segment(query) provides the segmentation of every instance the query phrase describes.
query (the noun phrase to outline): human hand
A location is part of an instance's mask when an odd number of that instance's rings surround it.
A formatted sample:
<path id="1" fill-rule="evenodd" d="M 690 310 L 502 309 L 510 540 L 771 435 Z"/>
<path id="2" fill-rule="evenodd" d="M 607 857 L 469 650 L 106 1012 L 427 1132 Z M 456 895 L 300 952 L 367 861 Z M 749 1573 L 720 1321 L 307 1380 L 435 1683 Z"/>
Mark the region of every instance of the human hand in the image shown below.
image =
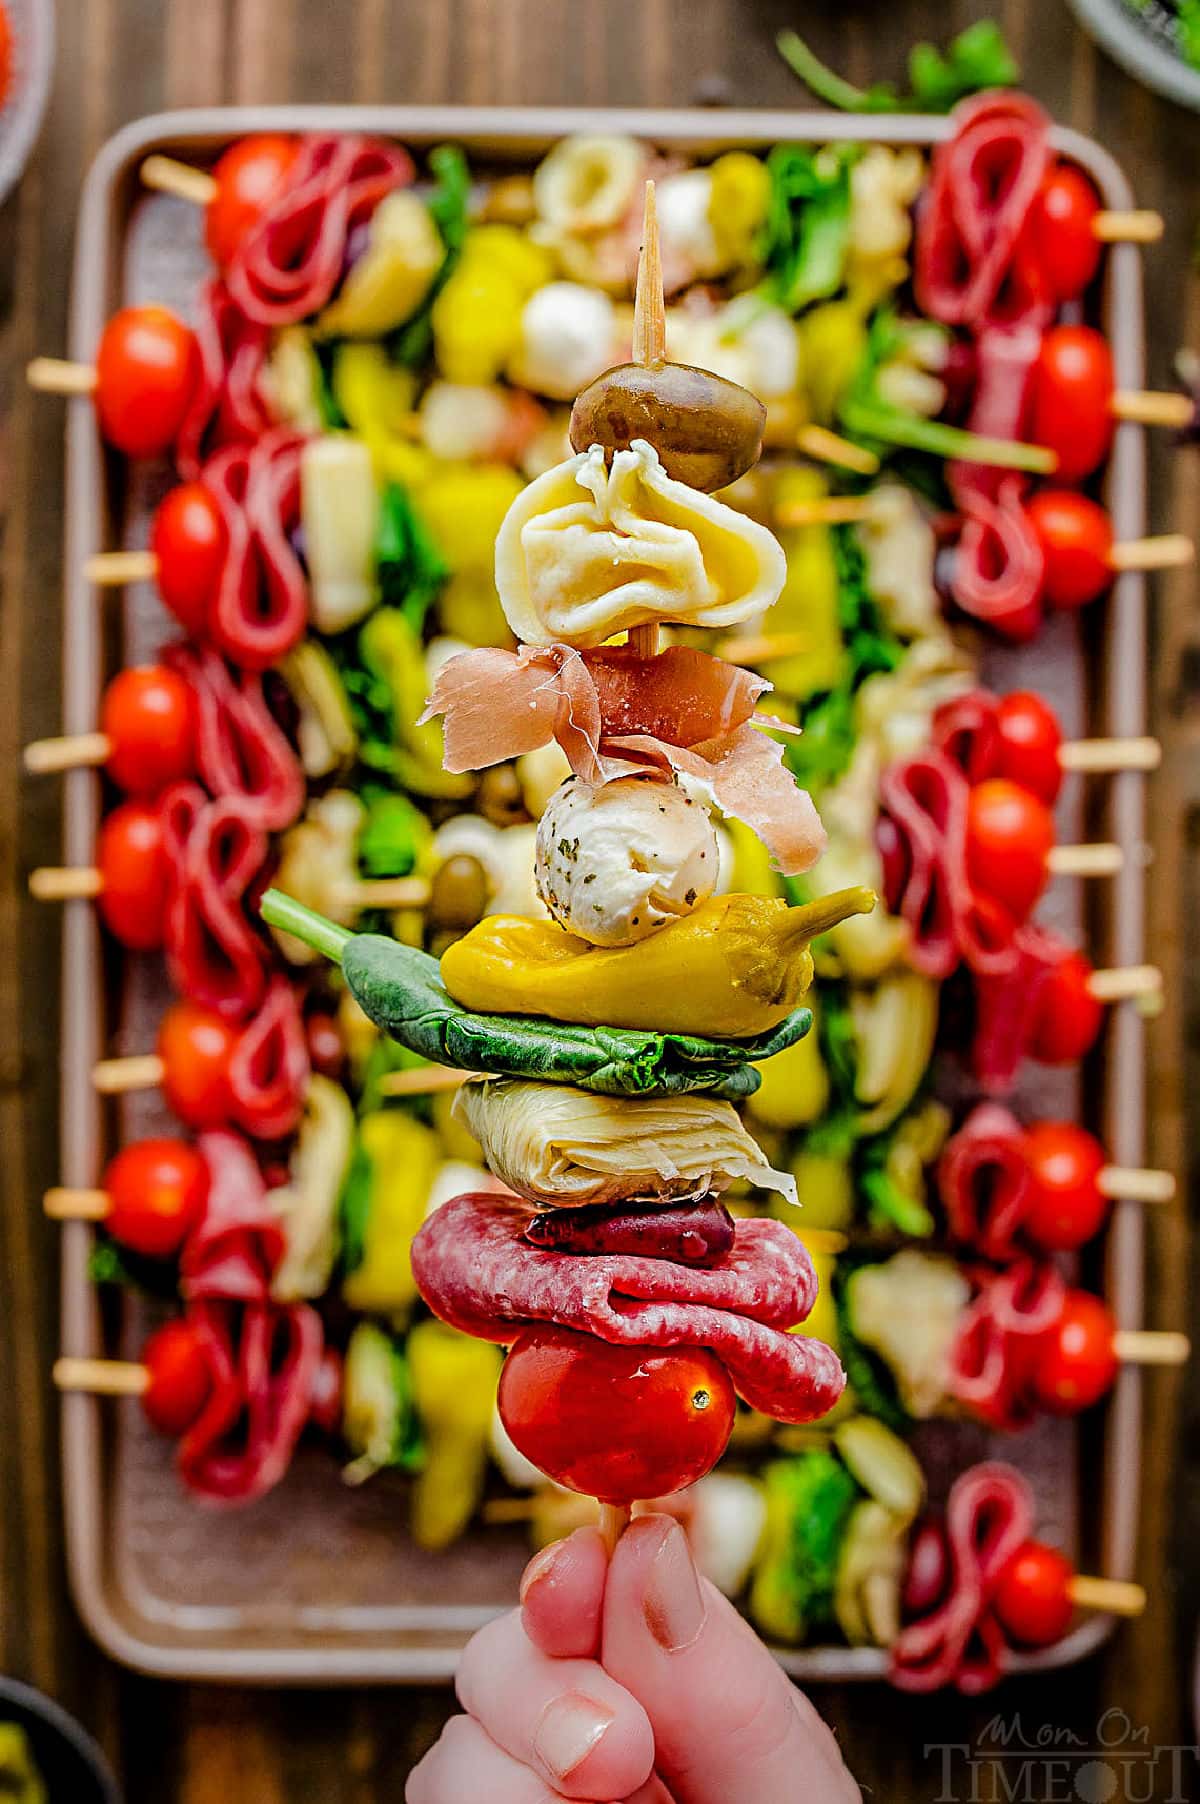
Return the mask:
<path id="1" fill-rule="evenodd" d="M 523 1577 L 520 1608 L 482 1629 L 465 1649 L 456 1684 L 466 1715 L 455 1717 L 408 1780 L 405 1804 L 561 1804 L 561 1800 L 621 1801 L 625 1804 L 838 1804 L 862 1804 L 832 1734 L 726 1599 L 696 1572 L 684 1531 L 668 1516 L 635 1519 L 610 1560 L 598 1531 L 584 1528 L 535 1557 Z"/>

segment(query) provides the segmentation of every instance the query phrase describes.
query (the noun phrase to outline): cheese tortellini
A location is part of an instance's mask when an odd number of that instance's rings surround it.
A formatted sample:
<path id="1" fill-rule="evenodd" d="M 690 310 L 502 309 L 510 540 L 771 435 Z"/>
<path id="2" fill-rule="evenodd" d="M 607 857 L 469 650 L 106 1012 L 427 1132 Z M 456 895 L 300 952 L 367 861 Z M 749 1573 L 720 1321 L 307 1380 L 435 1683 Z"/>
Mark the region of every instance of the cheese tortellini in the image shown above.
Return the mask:
<path id="1" fill-rule="evenodd" d="M 767 528 L 715 499 L 669 478 L 650 443 L 636 439 L 628 450 L 615 452 L 610 470 L 599 445 L 573 457 L 531 483 L 512 503 L 496 541 L 496 584 L 508 625 L 519 640 L 535 647 L 562 641 L 580 650 L 598 646 L 618 633 L 643 624 L 666 622 L 708 627 L 730 627 L 748 620 L 777 600 L 786 576 L 783 550 Z"/>

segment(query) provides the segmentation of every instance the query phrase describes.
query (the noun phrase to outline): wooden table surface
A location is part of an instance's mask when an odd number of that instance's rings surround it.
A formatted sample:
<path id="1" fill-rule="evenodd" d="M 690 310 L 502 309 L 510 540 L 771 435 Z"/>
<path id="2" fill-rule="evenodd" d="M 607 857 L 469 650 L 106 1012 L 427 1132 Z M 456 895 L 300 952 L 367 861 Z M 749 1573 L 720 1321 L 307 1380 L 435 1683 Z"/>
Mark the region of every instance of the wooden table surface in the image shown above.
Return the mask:
<path id="1" fill-rule="evenodd" d="M 448 1691 L 264 1694 L 153 1683 L 113 1668 L 84 1637 L 66 1596 L 58 1499 L 56 1409 L 46 1381 L 56 1337 L 56 1245 L 37 1200 L 55 1176 L 58 916 L 24 900 L 26 873 L 59 851 L 57 786 L 22 782 L 18 747 L 58 723 L 62 408 L 25 392 L 21 371 L 31 354 L 64 349 L 72 238 L 81 174 L 104 139 L 127 120 L 168 106 L 281 101 L 648 104 L 803 105 L 803 97 L 772 49 L 777 29 L 793 24 L 856 80 L 896 75 L 913 40 L 944 36 L 994 8 L 956 0 L 846 0 L 834 9 L 803 0 L 311 0 L 58 0 L 60 41 L 53 98 L 39 149 L 19 189 L 0 210 L 0 530 L 3 534 L 0 662 L 0 1669 L 48 1689 L 92 1726 L 122 1772 L 131 1804 L 399 1804 L 408 1772 L 452 1705 Z M 914 1702 L 880 1690 L 830 1689 L 818 1695 L 870 1797 L 906 1804 L 938 1796 L 940 1775 L 926 1743 L 965 1740 L 999 1708 L 1032 1729 L 1047 1721 L 1089 1739 L 1104 1708 L 1118 1707 L 1157 1744 L 1192 1740 L 1191 1662 L 1200 1561 L 1200 1403 L 1187 1401 L 1187 1373 L 1148 1384 L 1140 1571 L 1152 1595 L 1149 1614 L 1091 1663 L 1048 1680 L 1009 1684 L 998 1703 Z M 1200 121 L 1145 93 L 1098 54 L 1060 0 L 1006 0 L 998 14 L 1034 92 L 1062 119 L 1096 134 L 1132 172 L 1140 202 L 1167 214 L 1167 239 L 1148 259 L 1150 377 L 1164 384 L 1176 346 L 1200 340 L 1200 289 L 1193 272 Z M 1152 707 L 1167 756 L 1152 793 L 1151 948 L 1166 969 L 1166 1010 L 1152 1032 L 1152 1160 L 1183 1172 L 1190 1149 L 1182 1101 L 1196 1072 L 1200 1011 L 1188 938 L 1200 913 L 1200 863 L 1192 814 L 1200 795 L 1200 618 L 1188 575 L 1158 587 Z M 1178 1206 L 1152 1213 L 1150 1320 L 1186 1327 L 1191 1256 L 1185 1186 Z M 1196 454 L 1155 447 L 1153 526 L 1200 530 Z"/>

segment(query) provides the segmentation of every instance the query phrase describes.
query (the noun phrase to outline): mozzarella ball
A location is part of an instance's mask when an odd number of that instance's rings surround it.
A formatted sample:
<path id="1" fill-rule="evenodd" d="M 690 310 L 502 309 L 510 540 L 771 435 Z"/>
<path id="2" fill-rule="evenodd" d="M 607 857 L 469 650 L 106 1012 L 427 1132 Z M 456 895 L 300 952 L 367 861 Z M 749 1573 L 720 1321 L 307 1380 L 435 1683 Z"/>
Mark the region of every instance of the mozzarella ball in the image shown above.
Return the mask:
<path id="1" fill-rule="evenodd" d="M 631 946 L 692 909 L 712 893 L 718 876 L 719 854 L 715 829 L 705 806 L 674 784 L 630 776 L 593 789 L 572 776 L 553 795 L 538 825 L 535 864 L 538 892 L 552 916 L 573 933 L 596 946 Z"/>
<path id="2" fill-rule="evenodd" d="M 556 399 L 570 400 L 615 361 L 616 317 L 612 301 L 602 291 L 571 282 L 556 281 L 539 288 L 526 303 L 521 315 L 520 340 L 511 371 L 516 380 L 536 392 Z"/>

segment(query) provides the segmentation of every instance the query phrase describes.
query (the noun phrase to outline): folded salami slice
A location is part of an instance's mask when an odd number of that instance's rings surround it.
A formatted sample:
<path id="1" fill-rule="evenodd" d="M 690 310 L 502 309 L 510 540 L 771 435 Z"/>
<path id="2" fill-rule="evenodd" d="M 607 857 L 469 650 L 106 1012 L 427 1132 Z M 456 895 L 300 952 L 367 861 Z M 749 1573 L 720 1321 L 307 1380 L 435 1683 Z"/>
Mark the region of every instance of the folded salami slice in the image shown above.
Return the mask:
<path id="1" fill-rule="evenodd" d="M 527 1206 L 485 1194 L 468 1194 L 446 1203 L 427 1221 L 412 1244 L 412 1269 L 423 1297 L 435 1314 L 466 1333 L 504 1345 L 532 1322 L 549 1322 L 615 1343 L 656 1347 L 704 1345 L 723 1361 L 739 1394 L 752 1406 L 786 1423 L 808 1423 L 831 1409 L 844 1388 L 845 1378 L 835 1354 L 821 1342 L 786 1332 L 808 1316 L 818 1288 L 810 1258 L 799 1239 L 783 1224 L 765 1220 L 738 1221 L 732 1252 L 722 1264 L 709 1270 L 633 1254 L 576 1255 L 531 1247 L 523 1238 L 532 1216 Z"/>
<path id="2" fill-rule="evenodd" d="M 1041 595 L 1044 576 L 1044 555 L 1020 499 L 1021 483 L 1010 476 L 998 483 L 995 498 L 974 489 L 961 496 L 963 527 L 952 564 L 951 595 L 960 611 L 987 625 L 1014 643 L 1025 643 L 1036 635 L 1042 619 Z"/>
<path id="3" fill-rule="evenodd" d="M 225 559 L 206 625 L 213 644 L 238 667 L 259 672 L 278 662 L 303 636 L 308 618 L 308 593 L 304 570 L 289 537 L 300 522 L 300 457 L 304 439 L 287 427 L 269 431 L 252 446 L 234 445 L 210 458 L 201 475 L 219 505 L 228 538 Z"/>
<path id="4" fill-rule="evenodd" d="M 165 792 L 160 805 L 170 880 L 164 942 L 170 979 L 178 992 L 234 1021 L 244 1020 L 261 1002 L 267 985 L 267 947 L 249 923 L 244 905 L 247 892 L 261 873 L 268 851 L 266 836 L 247 815 L 245 802 L 237 797 L 210 800 L 197 784 L 182 783 Z"/>
<path id="5" fill-rule="evenodd" d="M 307 1040 L 296 993 L 286 978 L 277 975 L 271 979 L 264 1001 L 238 1039 L 230 1057 L 227 1080 L 233 1116 L 252 1138 L 266 1140 L 281 1138 L 296 1129 L 303 1112 L 310 1071 Z"/>
<path id="6" fill-rule="evenodd" d="M 200 372 L 190 405 L 176 438 L 175 457 L 181 475 L 189 481 L 199 475 L 203 460 L 224 445 L 251 443 L 271 426 L 270 408 L 262 381 L 269 340 L 268 328 L 246 318 L 219 278 L 202 286 L 194 328 L 199 349 Z"/>
<path id="7" fill-rule="evenodd" d="M 974 971 L 974 1030 L 967 1059 L 972 1073 L 983 1089 L 993 1095 L 1006 1094 L 1012 1087 L 1018 1070 L 1029 1053 L 1041 1002 L 1042 986 L 1058 964 L 1068 957 L 1071 949 L 1058 937 L 1033 924 L 1027 922 L 1016 929 L 1011 944 L 1014 957 L 1008 969 Z"/>
<path id="8" fill-rule="evenodd" d="M 266 1188 L 251 1147 L 241 1136 L 220 1129 L 199 1136 L 196 1146 L 209 1169 L 210 1179 L 205 1211 L 186 1241 L 180 1257 L 180 1289 L 186 1300 L 226 1299 L 249 1303 L 264 1303 L 269 1300 L 271 1280 L 287 1246 L 282 1226 L 266 1201 Z"/>
<path id="9" fill-rule="evenodd" d="M 975 688 L 941 705 L 933 716 L 931 738 L 933 745 L 958 767 L 972 786 L 995 775 L 1000 745 L 997 717 L 998 700 L 991 691 Z"/>
<path id="10" fill-rule="evenodd" d="M 165 648 L 161 659 L 189 682 L 195 700 L 197 773 L 212 796 L 239 796 L 247 805 L 246 815 L 268 832 L 279 831 L 293 823 L 303 809 L 306 792 L 305 776 L 288 739 L 268 708 L 259 676 L 245 670 L 235 677 L 220 654 L 213 648 L 180 641 Z"/>
<path id="11" fill-rule="evenodd" d="M 1002 1675 L 1006 1645 L 1004 1634 L 990 1606 L 999 1578 L 1012 1557 L 1030 1536 L 1034 1521 L 1033 1499 L 1024 1477 L 1007 1465 L 992 1461 L 968 1469 L 957 1478 L 946 1502 L 945 1527 L 951 1579 L 946 1594 L 928 1614 L 904 1626 L 892 1646 L 890 1679 L 898 1688 L 912 1692 L 932 1692 L 952 1684 L 965 1695 L 976 1696 L 991 1688 Z"/>
<path id="12" fill-rule="evenodd" d="M 219 1505 L 247 1504 L 266 1494 L 283 1478 L 322 1386 L 324 1334 L 320 1318 L 309 1305 L 254 1304 L 244 1308 L 231 1302 L 205 1301 L 192 1304 L 188 1318 L 199 1331 L 210 1368 L 212 1387 L 204 1412 L 180 1442 L 177 1458 L 182 1481 L 201 1499 Z"/>
<path id="13" fill-rule="evenodd" d="M 1028 1209 L 1033 1187 L 1020 1124 L 1008 1110 L 994 1103 L 979 1103 L 944 1148 L 937 1166 L 937 1184 L 952 1236 L 960 1244 L 998 1263 L 1018 1258 L 1017 1236 Z"/>
<path id="14" fill-rule="evenodd" d="M 347 133 L 313 136 L 304 143 L 285 184 L 238 247 L 228 271 L 229 292 L 248 320 L 269 328 L 300 321 L 318 313 L 331 298 L 343 274 L 352 231 L 368 221 L 384 195 L 413 181 L 414 166 L 405 149 Z"/>
<path id="15" fill-rule="evenodd" d="M 1047 1263 L 1025 1259 L 1001 1272 L 981 1271 L 974 1275 L 977 1292 L 964 1314 L 951 1352 L 949 1394 L 988 1425 L 1002 1432 L 1015 1432 L 1028 1425 L 1036 1412 L 1030 1386 L 1040 1339 L 1060 1316 L 1065 1298 L 1065 1283 L 1056 1268 Z"/>

